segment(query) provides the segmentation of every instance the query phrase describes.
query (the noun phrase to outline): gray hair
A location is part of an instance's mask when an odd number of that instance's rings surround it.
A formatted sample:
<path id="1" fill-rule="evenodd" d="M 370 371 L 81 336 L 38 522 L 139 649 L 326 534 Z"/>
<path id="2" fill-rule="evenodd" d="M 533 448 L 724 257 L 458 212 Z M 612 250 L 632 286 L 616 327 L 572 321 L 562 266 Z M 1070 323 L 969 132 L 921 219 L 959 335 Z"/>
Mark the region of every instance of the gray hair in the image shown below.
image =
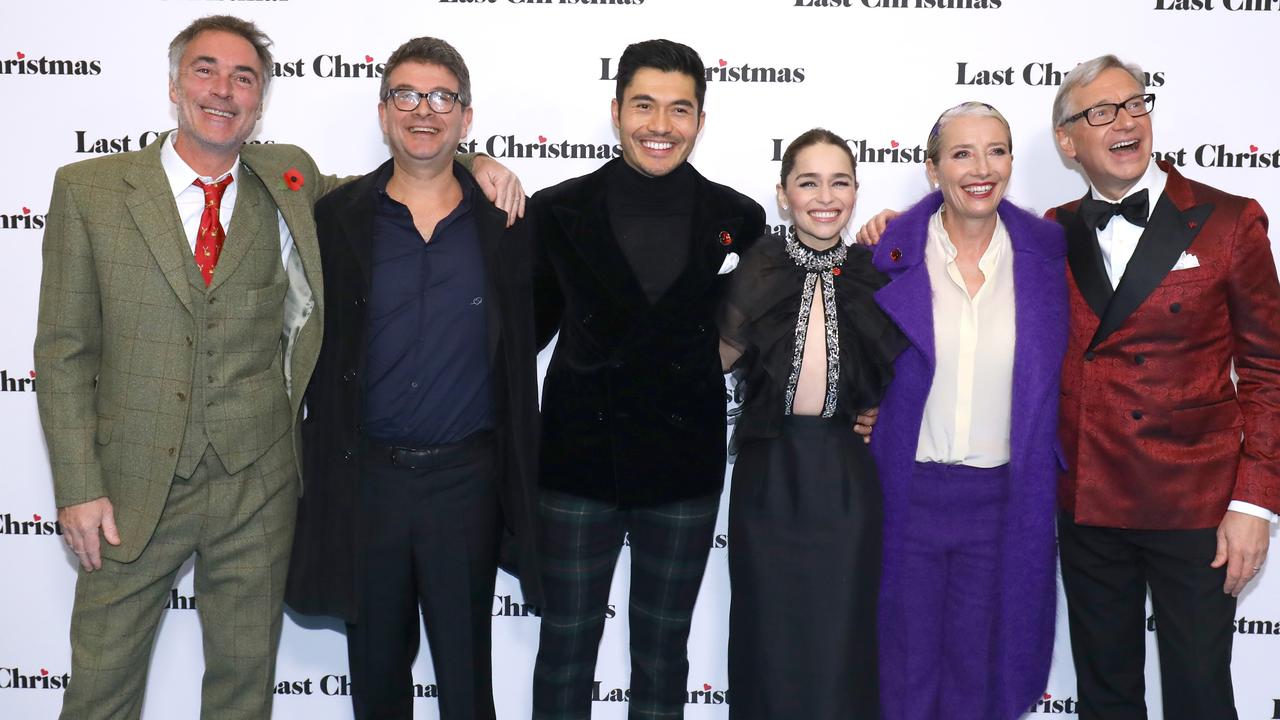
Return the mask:
<path id="1" fill-rule="evenodd" d="M 396 49 L 389 58 L 383 70 L 379 93 L 379 100 L 386 100 L 389 89 L 389 79 L 394 69 L 404 62 L 413 62 L 438 65 L 451 72 L 459 82 L 459 101 L 464 108 L 470 106 L 472 101 L 469 71 L 465 62 L 459 52 L 446 41 L 431 37 L 420 37 L 409 40 Z"/>
<path id="2" fill-rule="evenodd" d="M 260 89 L 260 98 L 264 98 L 273 73 L 274 63 L 270 48 L 272 40 L 251 21 L 228 15 L 214 15 L 197 19 L 181 31 L 169 44 L 169 67 L 170 81 L 176 85 L 182 58 L 189 43 L 200 33 L 208 31 L 217 31 L 230 33 L 245 39 L 254 49 L 261 64 Z"/>
<path id="3" fill-rule="evenodd" d="M 948 109 L 941 114 L 931 129 L 926 146 L 926 158 L 932 161 L 936 164 L 941 150 L 941 136 L 944 128 L 952 120 L 959 117 L 987 117 L 996 119 L 1003 125 L 1009 138 L 1009 151 L 1012 152 L 1012 136 L 1009 124 L 1005 117 L 995 108 L 989 104 L 975 101 L 968 101 Z"/>
<path id="4" fill-rule="evenodd" d="M 1053 124 L 1055 128 L 1063 126 L 1072 112 L 1068 104 L 1071 92 L 1078 87 L 1092 83 L 1104 71 L 1115 68 L 1126 71 L 1137 83 L 1141 93 L 1146 93 L 1146 79 L 1141 67 L 1133 63 L 1125 63 L 1112 54 L 1106 54 L 1081 63 L 1069 72 L 1058 90 L 1053 103 Z"/>

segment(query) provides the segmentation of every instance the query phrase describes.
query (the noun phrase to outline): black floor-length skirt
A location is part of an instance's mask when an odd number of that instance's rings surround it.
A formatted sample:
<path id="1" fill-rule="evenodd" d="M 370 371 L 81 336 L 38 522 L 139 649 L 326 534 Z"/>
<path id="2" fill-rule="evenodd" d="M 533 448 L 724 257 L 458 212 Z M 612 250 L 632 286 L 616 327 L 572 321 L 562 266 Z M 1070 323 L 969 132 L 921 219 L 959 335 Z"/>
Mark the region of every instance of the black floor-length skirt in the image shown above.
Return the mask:
<path id="1" fill-rule="evenodd" d="M 785 420 L 779 438 L 746 442 L 740 448 L 733 470 L 729 517 L 729 563 L 731 590 L 729 656 L 730 716 L 732 720 L 870 720 L 878 719 L 877 602 L 881 559 L 882 499 L 873 461 L 862 439 L 853 433 L 851 420 L 792 416 Z"/>

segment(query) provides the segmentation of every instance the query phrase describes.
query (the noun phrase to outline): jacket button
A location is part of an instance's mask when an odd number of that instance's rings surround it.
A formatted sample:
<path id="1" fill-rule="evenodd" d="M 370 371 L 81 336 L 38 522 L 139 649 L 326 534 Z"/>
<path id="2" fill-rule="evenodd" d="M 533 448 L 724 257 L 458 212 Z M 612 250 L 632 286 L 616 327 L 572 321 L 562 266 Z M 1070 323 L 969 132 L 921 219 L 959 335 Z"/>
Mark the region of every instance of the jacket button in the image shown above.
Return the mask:
<path id="1" fill-rule="evenodd" d="M 1097 355 L 1092 351 L 1086 351 L 1083 358 L 1087 361 L 1093 361 Z"/>
<path id="2" fill-rule="evenodd" d="M 1144 416 L 1141 410 L 1135 410 L 1131 412 L 1131 417 L 1135 420 L 1142 420 Z"/>
<path id="3" fill-rule="evenodd" d="M 181 401 L 185 401 L 187 395 L 183 392 L 177 392 L 176 394 L 177 398 Z"/>
<path id="4" fill-rule="evenodd" d="M 175 452 L 175 448 L 172 447 L 168 448 L 167 453 L 170 457 L 174 456 Z"/>
<path id="5" fill-rule="evenodd" d="M 1182 308 L 1181 304 L 1177 302 L 1173 302 L 1169 307 L 1170 312 L 1176 314 L 1180 312 Z"/>
<path id="6" fill-rule="evenodd" d="M 345 381 L 349 382 L 355 379 L 357 375 L 356 369 L 351 369 L 344 373 L 343 378 Z"/>
<path id="7" fill-rule="evenodd" d="M 1144 355 L 1139 354 L 1134 357 L 1135 364 L 1139 365 L 1143 365 L 1146 359 Z"/>
<path id="8" fill-rule="evenodd" d="M 596 415 L 599 422 L 604 422 L 606 418 L 606 415 L 604 411 L 598 411 Z"/>
<path id="9" fill-rule="evenodd" d="M 679 423 L 683 422 L 684 420 L 683 416 L 674 413 L 669 416 L 672 421 Z"/>
<path id="10" fill-rule="evenodd" d="M 343 452 L 342 457 L 344 462 L 349 461 L 354 457 L 354 452 L 350 449 L 348 449 Z"/>

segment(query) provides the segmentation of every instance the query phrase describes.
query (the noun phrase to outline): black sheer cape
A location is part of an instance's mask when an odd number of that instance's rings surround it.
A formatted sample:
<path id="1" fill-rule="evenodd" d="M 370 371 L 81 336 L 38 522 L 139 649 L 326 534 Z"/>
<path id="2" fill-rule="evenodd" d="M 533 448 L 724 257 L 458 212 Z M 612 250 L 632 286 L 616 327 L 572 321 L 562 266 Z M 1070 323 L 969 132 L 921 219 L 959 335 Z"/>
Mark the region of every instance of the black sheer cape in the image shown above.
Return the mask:
<path id="1" fill-rule="evenodd" d="M 720 328 L 722 341 L 741 354 L 732 366 L 742 403 L 734 435 L 735 446 L 748 439 L 777 437 L 785 412 L 785 392 L 792 367 L 796 325 L 806 273 L 787 253 L 783 239 L 765 235 L 745 255 L 732 275 L 721 313 Z M 903 335 L 874 301 L 873 295 L 888 279 L 873 267 L 871 251 L 854 244 L 834 277 L 839 338 L 840 377 L 835 415 L 851 419 L 859 411 L 877 406 L 892 375 L 892 361 L 907 343 Z"/>

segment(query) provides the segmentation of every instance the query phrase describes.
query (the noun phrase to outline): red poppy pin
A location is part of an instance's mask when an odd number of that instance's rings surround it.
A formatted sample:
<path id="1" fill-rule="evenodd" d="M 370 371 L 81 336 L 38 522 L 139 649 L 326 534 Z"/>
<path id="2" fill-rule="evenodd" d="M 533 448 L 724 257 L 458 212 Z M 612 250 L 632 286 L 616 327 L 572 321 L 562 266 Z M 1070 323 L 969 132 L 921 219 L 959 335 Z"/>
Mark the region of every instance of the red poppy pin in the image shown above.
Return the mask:
<path id="1" fill-rule="evenodd" d="M 890 251 L 890 257 L 891 261 L 895 262 L 899 262 L 902 257 L 902 253 L 900 249 L 895 248 Z"/>
<path id="2" fill-rule="evenodd" d="M 304 176 L 295 168 L 290 168 L 284 172 L 282 178 L 284 187 L 292 191 L 298 191 L 304 186 Z"/>
<path id="3" fill-rule="evenodd" d="M 724 246 L 728 246 L 732 244 L 733 240 L 729 232 L 727 231 L 721 231 L 718 236 L 720 244 Z"/>
<path id="4" fill-rule="evenodd" d="M 837 276 L 841 275 L 842 271 L 841 266 L 834 266 L 831 270 L 833 276 Z"/>

